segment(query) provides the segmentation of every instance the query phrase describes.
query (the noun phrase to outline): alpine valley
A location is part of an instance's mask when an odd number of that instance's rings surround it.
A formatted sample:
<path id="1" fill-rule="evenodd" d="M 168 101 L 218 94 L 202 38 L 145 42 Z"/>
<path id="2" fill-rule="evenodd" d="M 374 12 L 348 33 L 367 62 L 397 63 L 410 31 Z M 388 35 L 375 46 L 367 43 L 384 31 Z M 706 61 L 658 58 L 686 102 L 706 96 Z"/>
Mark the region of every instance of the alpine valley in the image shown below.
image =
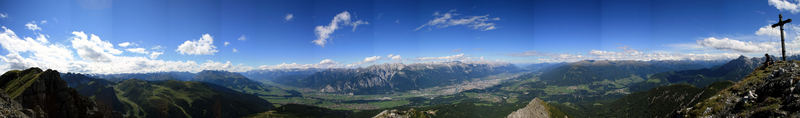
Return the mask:
<path id="1" fill-rule="evenodd" d="M 60 73 L 54 70 L 43 71 L 38 68 L 7 71 L 1 78 L 3 104 L 11 107 L 3 108 L 3 115 L 36 117 L 65 115 L 83 117 L 455 117 L 521 117 L 536 114 L 541 117 L 680 117 L 685 109 L 702 105 L 698 103 L 712 97 L 746 77 L 760 66 L 764 59 L 741 57 L 727 61 L 625 61 L 587 60 L 575 62 L 531 65 L 526 66 L 498 63 L 468 63 L 455 61 L 451 62 L 402 64 L 380 64 L 359 68 L 342 68 L 274 69 L 254 70 L 240 73 L 212 70 L 207 70 L 195 73 L 185 72 L 170 72 L 115 74 L 96 74 Z M 84 110 L 73 112 L 48 109 L 61 109 Z M 36 97 L 44 101 L 28 101 Z M 686 111 L 692 115 L 704 115 Z M 48 105 L 57 103 L 66 105 Z"/>
<path id="2" fill-rule="evenodd" d="M 800 18 L 800 0 L 0 0 L 0 118 L 745 118 L 800 118 L 800 25 L 791 18 Z"/>

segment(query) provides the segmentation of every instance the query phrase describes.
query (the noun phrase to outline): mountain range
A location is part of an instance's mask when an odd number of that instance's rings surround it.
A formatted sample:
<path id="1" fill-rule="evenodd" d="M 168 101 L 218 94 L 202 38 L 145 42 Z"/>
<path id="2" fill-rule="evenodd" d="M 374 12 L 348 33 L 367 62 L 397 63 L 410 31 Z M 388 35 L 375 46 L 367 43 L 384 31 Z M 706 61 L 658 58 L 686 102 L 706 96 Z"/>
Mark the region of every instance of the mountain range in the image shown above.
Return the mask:
<path id="1" fill-rule="evenodd" d="M 132 74 L 95 74 L 61 73 L 52 70 L 42 71 L 37 68 L 9 71 L 0 78 L 0 86 L 4 93 L 0 95 L 0 105 L 11 106 L 0 110 L 4 114 L 19 116 L 42 115 L 36 113 L 59 114 L 63 113 L 29 106 L 46 102 L 31 102 L 17 98 L 29 96 L 26 91 L 36 90 L 43 93 L 57 93 L 69 98 L 64 104 L 84 105 L 88 114 L 78 115 L 74 117 L 369 117 L 402 116 L 433 117 L 523 117 L 531 113 L 552 117 L 664 117 L 687 116 L 733 116 L 728 112 L 740 112 L 745 109 L 772 113 L 767 115 L 749 113 L 744 116 L 775 116 L 790 110 L 794 107 L 780 107 L 776 110 L 757 110 L 765 108 L 776 108 L 762 103 L 775 103 L 781 106 L 790 106 L 794 103 L 777 102 L 772 98 L 724 98 L 743 101 L 757 106 L 708 106 L 712 102 L 720 102 L 713 96 L 724 95 L 733 97 L 751 94 L 735 88 L 741 88 L 742 78 L 753 78 L 751 72 L 768 72 L 758 70 L 764 58 L 748 58 L 743 56 L 729 61 L 627 61 L 587 60 L 578 62 L 529 65 L 522 68 L 512 64 L 452 62 L 404 64 L 381 64 L 359 68 L 259 70 L 238 73 L 214 70 L 206 70 L 195 73 L 181 72 L 138 73 Z M 460 90 L 450 94 L 421 95 L 422 90 L 437 89 L 448 86 L 461 86 L 466 83 L 484 80 L 496 80 L 500 82 L 484 87 Z M 747 88 L 760 96 L 770 96 L 780 90 L 766 89 L 779 84 L 763 85 L 762 81 L 756 88 Z M 791 69 L 780 70 L 770 66 L 764 69 L 773 69 L 770 77 L 779 78 L 784 76 L 791 77 Z M 361 110 L 341 109 L 340 105 L 363 105 L 384 106 Z M 518 76 L 503 76 L 509 79 L 491 79 L 497 75 L 510 74 Z M 712 108 L 713 113 L 699 112 L 697 108 Z M 490 113 L 480 113 L 475 111 L 485 111 Z M 779 98 L 783 100 L 795 98 Z"/>

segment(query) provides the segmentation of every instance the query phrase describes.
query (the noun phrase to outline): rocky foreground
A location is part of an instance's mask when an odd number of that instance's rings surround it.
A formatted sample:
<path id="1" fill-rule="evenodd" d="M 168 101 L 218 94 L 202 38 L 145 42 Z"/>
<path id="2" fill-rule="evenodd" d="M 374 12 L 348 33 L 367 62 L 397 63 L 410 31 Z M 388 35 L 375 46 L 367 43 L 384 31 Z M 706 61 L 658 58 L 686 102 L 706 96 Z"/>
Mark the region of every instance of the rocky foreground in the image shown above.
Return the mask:
<path id="1" fill-rule="evenodd" d="M 113 117 L 111 110 L 104 107 L 99 107 L 91 100 L 78 94 L 76 90 L 68 87 L 65 81 L 61 79 L 58 72 L 53 70 L 49 70 L 43 71 L 38 68 L 32 68 L 20 71 L 16 70 L 7 72 L 0 77 L 0 117 L 4 117 L 23 118 L 27 117 L 46 118 L 102 118 Z"/>
<path id="2" fill-rule="evenodd" d="M 550 114 L 547 109 L 545 105 L 546 103 L 543 101 L 537 98 L 533 99 L 535 100 L 531 100 L 527 106 L 518 110 L 513 112 L 506 117 L 509 118 L 543 118 L 550 117 Z"/>
<path id="3" fill-rule="evenodd" d="M 800 61 L 791 61 L 789 62 L 780 61 L 769 65 L 763 65 L 739 82 L 711 97 L 691 107 L 685 108 L 679 111 L 680 116 L 687 117 L 800 117 L 800 87 Z"/>

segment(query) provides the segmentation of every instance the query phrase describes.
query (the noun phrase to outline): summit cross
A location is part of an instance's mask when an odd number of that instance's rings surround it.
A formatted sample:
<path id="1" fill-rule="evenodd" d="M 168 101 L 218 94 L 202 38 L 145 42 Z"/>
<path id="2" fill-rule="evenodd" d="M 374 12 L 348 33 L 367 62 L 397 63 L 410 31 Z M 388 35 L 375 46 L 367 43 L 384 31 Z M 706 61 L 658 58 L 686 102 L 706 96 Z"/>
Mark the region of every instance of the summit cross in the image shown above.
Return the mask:
<path id="1" fill-rule="evenodd" d="M 784 24 L 792 22 L 791 21 L 791 19 L 783 20 L 781 14 L 779 14 L 779 22 L 777 23 L 772 25 L 771 27 L 774 28 L 779 26 L 780 30 L 781 38 L 781 42 L 782 60 L 786 62 L 785 51 L 784 35 L 783 28 Z"/>

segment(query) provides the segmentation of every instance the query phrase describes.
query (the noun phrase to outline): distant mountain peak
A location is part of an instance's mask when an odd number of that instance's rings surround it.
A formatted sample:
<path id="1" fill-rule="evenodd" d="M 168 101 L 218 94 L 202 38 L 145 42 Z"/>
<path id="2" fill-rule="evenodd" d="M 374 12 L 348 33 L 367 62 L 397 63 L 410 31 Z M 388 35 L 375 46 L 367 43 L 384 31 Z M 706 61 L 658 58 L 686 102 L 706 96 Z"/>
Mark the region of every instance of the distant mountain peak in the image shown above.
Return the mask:
<path id="1" fill-rule="evenodd" d="M 743 55 L 740 55 L 737 59 L 737 60 L 740 59 L 747 59 L 747 57 Z"/>

